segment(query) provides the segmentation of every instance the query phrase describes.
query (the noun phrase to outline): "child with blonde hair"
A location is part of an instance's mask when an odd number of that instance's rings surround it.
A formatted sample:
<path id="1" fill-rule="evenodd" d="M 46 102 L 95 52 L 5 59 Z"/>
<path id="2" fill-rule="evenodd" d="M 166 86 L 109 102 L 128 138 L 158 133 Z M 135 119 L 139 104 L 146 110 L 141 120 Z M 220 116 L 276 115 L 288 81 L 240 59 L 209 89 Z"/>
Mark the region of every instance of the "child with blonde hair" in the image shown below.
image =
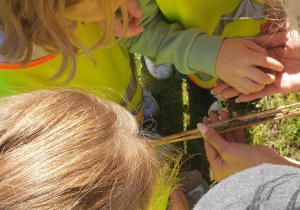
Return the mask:
<path id="1" fill-rule="evenodd" d="M 138 81 L 134 63 L 126 49 L 116 45 L 120 39 L 133 33 L 138 33 L 144 29 L 136 24 L 141 14 L 136 8 L 135 0 L 129 1 L 132 5 L 127 7 L 125 0 L 103 1 L 95 0 L 91 1 L 87 0 L 47 0 L 43 1 L 35 0 L 31 1 L 25 0 L 5 0 L 0 2 L 1 12 L 0 16 L 1 36 L 0 55 L 1 59 L 0 68 L 0 95 L 6 95 L 24 92 L 30 90 L 37 90 L 55 86 L 74 87 L 84 88 L 107 99 L 120 104 L 139 118 L 141 117 L 143 107 L 142 90 Z M 114 16 L 117 9 L 122 16 L 122 23 Z M 118 39 L 113 37 L 118 30 Z M 129 18 L 132 18 L 130 23 Z"/>
<path id="2" fill-rule="evenodd" d="M 176 174 L 172 174 L 169 168 L 173 154 L 168 154 L 153 146 L 145 136 L 139 135 L 136 121 L 132 115 L 119 105 L 99 98 L 93 95 L 74 91 L 52 91 L 44 90 L 8 97 L 0 99 L 0 147 L 1 151 L 0 158 L 0 209 L 7 209 L 142 209 L 165 209 L 169 195 L 172 189 L 173 178 Z"/>
<path id="3" fill-rule="evenodd" d="M 138 81 L 133 60 L 128 53 L 128 49 L 132 52 L 138 52 L 151 58 L 157 58 L 156 63 L 174 63 L 181 73 L 188 74 L 197 73 L 208 87 L 214 84 L 215 66 L 216 57 L 221 41 L 228 43 L 232 41 L 223 37 L 209 39 L 204 31 L 196 28 L 185 30 L 177 24 L 170 24 L 162 17 L 154 0 L 145 1 L 125 0 L 104 1 L 96 0 L 67 0 L 57 1 L 53 0 L 39 1 L 4 0 L 0 2 L 1 13 L 0 17 L 1 35 L 0 56 L 2 60 L 0 64 L 0 95 L 19 93 L 28 90 L 36 90 L 63 84 L 67 87 L 78 87 L 90 90 L 106 98 L 124 106 L 138 118 L 142 115 L 143 105 L 142 90 Z M 246 44 L 242 40 L 238 49 L 242 51 L 242 59 L 238 68 L 231 68 L 234 62 L 230 62 L 226 59 L 216 70 L 217 76 L 226 81 L 223 77 L 230 78 L 233 86 L 246 93 L 260 90 L 266 84 L 273 83 L 273 77 L 260 71 L 256 66 L 261 66 L 277 71 L 282 71 L 282 65 L 277 61 L 261 53 L 262 49 L 252 43 Z M 126 36 L 133 36 L 139 34 L 141 35 L 122 41 L 122 47 L 116 43 Z M 211 53 L 199 53 L 208 49 L 214 46 Z M 227 45 L 226 49 L 232 54 L 233 50 Z M 223 69 L 223 63 L 230 65 Z M 138 25 L 141 17 L 141 26 Z M 105 49 L 97 47 L 99 46 L 106 47 Z M 250 78 L 247 77 L 251 71 Z M 118 36 L 116 40 L 113 36 Z"/>

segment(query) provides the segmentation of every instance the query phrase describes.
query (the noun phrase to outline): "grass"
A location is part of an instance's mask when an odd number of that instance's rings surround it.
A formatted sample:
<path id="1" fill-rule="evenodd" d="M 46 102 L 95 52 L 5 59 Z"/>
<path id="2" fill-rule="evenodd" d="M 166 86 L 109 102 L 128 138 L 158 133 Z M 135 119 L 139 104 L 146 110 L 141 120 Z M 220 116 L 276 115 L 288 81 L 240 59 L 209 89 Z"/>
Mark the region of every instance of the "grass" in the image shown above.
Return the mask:
<path id="1" fill-rule="evenodd" d="M 166 80 L 159 81 L 151 76 L 142 61 L 139 55 L 135 56 L 138 69 L 140 82 L 142 86 L 150 90 L 157 101 L 161 109 L 160 116 L 156 119 L 157 123 L 157 132 L 165 136 L 196 128 L 197 123 L 202 121 L 202 117 L 197 112 L 193 103 L 190 99 L 188 91 L 186 89 L 187 86 L 185 81 L 180 79 L 174 74 Z M 246 138 L 248 143 L 254 145 L 267 145 L 275 149 L 278 154 L 300 161 L 300 116 L 283 120 L 273 123 L 262 124 L 245 129 Z M 222 101 L 223 107 L 230 112 L 235 111 L 240 115 L 244 115 L 248 113 L 252 113 L 284 105 L 300 102 L 300 92 L 288 94 L 278 94 L 265 97 L 261 99 L 245 103 L 236 104 L 233 99 L 225 100 Z M 186 156 L 182 168 L 183 171 L 196 169 L 200 171 L 205 179 L 211 183 L 215 183 L 211 178 L 209 166 L 206 156 L 202 138 L 177 144 L 184 150 Z"/>

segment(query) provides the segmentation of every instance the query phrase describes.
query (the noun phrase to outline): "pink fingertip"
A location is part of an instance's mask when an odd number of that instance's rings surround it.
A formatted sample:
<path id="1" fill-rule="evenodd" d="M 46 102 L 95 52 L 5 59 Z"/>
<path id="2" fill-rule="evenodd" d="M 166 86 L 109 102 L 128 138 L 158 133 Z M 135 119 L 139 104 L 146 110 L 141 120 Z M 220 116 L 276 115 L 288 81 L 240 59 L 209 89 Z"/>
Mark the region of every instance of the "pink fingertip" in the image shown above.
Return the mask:
<path id="1" fill-rule="evenodd" d="M 142 17 L 143 15 L 142 11 L 138 8 L 135 10 L 135 13 L 136 17 Z"/>
<path id="2" fill-rule="evenodd" d="M 209 110 L 208 111 L 208 116 L 211 117 L 212 112 Z"/>

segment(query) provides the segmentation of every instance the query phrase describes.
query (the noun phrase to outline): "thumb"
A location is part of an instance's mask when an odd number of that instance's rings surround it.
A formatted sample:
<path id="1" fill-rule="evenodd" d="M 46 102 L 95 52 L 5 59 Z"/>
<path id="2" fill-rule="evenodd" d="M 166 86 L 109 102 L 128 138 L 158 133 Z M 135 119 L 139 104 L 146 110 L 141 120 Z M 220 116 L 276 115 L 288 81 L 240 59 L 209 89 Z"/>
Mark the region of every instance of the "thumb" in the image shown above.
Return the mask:
<path id="1" fill-rule="evenodd" d="M 197 126 L 202 135 L 208 143 L 212 146 L 217 150 L 219 154 L 227 147 L 228 143 L 228 142 L 219 135 L 214 129 L 210 128 L 205 125 L 199 122 Z"/>

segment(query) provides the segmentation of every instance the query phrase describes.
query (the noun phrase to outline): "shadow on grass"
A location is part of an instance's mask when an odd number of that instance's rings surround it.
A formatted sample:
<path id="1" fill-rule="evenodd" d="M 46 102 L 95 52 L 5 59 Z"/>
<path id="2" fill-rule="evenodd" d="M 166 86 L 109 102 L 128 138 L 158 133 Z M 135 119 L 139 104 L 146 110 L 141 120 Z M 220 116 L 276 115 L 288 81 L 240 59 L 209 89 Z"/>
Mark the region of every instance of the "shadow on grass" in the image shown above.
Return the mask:
<path id="1" fill-rule="evenodd" d="M 197 123 L 202 122 L 202 116 L 199 116 L 192 100 L 186 104 L 184 104 L 184 100 L 188 101 L 190 97 L 189 94 L 183 94 L 186 90 L 183 84 L 183 80 L 177 77 L 176 72 L 169 78 L 165 80 L 158 80 L 150 75 L 144 63 L 143 58 L 137 61 L 137 62 L 142 87 L 149 89 L 154 97 L 157 101 L 160 107 L 160 114 L 156 120 L 157 124 L 157 131 L 161 136 L 166 136 L 179 133 L 185 130 L 195 129 L 197 127 Z M 182 171 L 198 170 L 203 174 L 203 178 L 210 182 L 209 165 L 205 153 L 204 145 L 202 138 L 185 142 L 177 143 L 177 145 L 185 151 L 186 155 L 182 167 Z M 186 116 L 190 119 L 186 120 Z"/>

